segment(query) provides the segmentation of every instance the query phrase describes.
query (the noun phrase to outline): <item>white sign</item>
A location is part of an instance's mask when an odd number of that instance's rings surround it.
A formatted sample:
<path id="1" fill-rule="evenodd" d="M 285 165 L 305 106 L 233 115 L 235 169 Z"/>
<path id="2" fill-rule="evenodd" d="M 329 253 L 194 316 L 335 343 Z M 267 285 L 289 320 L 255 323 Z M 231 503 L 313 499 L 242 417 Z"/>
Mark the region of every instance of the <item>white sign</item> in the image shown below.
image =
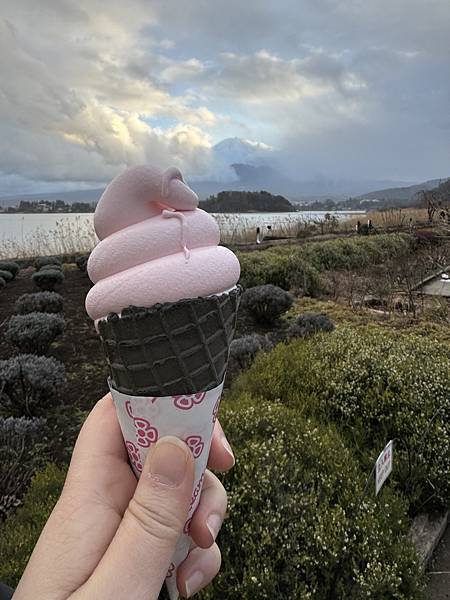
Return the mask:
<path id="1" fill-rule="evenodd" d="M 378 457 L 376 463 L 375 473 L 376 487 L 376 495 L 377 495 L 385 482 L 387 478 L 392 471 L 393 457 L 393 440 L 390 440 Z"/>

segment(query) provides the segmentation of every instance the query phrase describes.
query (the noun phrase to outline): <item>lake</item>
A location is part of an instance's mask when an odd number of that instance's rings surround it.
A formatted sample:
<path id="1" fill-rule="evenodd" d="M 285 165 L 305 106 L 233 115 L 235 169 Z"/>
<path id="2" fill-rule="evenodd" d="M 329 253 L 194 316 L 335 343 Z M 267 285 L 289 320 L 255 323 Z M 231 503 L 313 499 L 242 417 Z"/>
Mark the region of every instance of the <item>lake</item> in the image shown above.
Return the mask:
<path id="1" fill-rule="evenodd" d="M 88 251 L 95 245 L 96 239 L 93 227 L 93 214 L 88 213 L 76 214 L 50 213 L 16 214 L 0 214 L 0 257 L 16 257 L 83 252 Z M 317 211 L 311 212 L 264 213 L 234 213 L 213 215 L 218 221 L 223 240 L 230 242 L 254 241 L 256 237 L 256 228 L 260 227 L 262 235 L 267 234 L 269 225 L 272 236 L 294 235 L 310 222 L 321 222 L 327 213 L 340 220 L 363 215 L 363 211 L 346 212 L 342 211 Z"/>

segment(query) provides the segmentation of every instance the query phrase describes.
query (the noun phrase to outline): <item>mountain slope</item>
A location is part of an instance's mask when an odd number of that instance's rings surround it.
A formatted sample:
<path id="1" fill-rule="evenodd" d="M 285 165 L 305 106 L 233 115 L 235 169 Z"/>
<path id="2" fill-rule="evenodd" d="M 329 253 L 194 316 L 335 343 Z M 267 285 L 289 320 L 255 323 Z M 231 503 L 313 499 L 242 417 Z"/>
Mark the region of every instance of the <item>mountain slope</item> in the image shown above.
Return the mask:
<path id="1" fill-rule="evenodd" d="M 382 189 L 360 195 L 357 199 L 376 200 L 414 200 L 417 193 L 423 190 L 430 190 L 435 188 L 442 182 L 446 181 L 446 178 L 440 179 L 429 180 L 422 183 L 410 186 L 404 187 Z"/>

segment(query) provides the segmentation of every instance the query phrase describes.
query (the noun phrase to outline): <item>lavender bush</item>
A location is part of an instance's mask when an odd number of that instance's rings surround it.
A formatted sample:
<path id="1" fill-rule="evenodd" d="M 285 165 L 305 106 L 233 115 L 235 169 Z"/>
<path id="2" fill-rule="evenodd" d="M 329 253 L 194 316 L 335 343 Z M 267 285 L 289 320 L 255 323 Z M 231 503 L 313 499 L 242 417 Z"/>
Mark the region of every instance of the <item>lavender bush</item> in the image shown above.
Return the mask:
<path id="1" fill-rule="evenodd" d="M 18 263 L 11 261 L 1 261 L 0 264 L 0 270 L 6 271 L 10 272 L 14 279 L 16 277 L 20 269 L 20 267 Z"/>
<path id="2" fill-rule="evenodd" d="M 333 323 L 326 314 L 322 314 L 306 313 L 299 316 L 295 322 L 287 329 L 287 338 L 296 337 L 305 337 L 312 334 L 320 332 L 320 331 L 329 332 L 333 331 L 335 327 Z"/>
<path id="3" fill-rule="evenodd" d="M 13 278 L 13 277 L 12 273 L 6 270 L 2 269 L 0 269 L 0 277 L 4 279 L 6 283 L 7 282 L 10 282 Z"/>
<path id="4" fill-rule="evenodd" d="M 30 294 L 24 294 L 19 297 L 15 304 L 15 311 L 19 314 L 28 314 L 33 312 L 44 313 L 58 313 L 63 311 L 63 297 L 59 294 L 55 292 L 44 291 Z"/>
<path id="5" fill-rule="evenodd" d="M 242 297 L 242 306 L 248 310 L 254 317 L 258 321 L 262 323 L 272 324 L 285 312 L 292 306 L 293 298 L 290 293 L 272 284 L 267 284 L 250 288 L 245 291 Z"/>
<path id="6" fill-rule="evenodd" d="M 32 276 L 32 280 L 41 290 L 46 291 L 54 291 L 55 287 L 62 284 L 64 280 L 64 276 L 62 272 L 57 268 L 53 268 L 49 269 L 42 269 L 36 272 Z"/>
<path id="7" fill-rule="evenodd" d="M 52 256 L 44 256 L 46 257 L 41 257 L 36 259 L 35 263 L 35 267 L 38 272 L 43 266 L 52 265 L 61 266 L 61 261 L 58 257 Z"/>
<path id="8" fill-rule="evenodd" d="M 33 312 L 25 315 L 17 315 L 10 318 L 6 334 L 8 341 L 19 349 L 19 351 L 25 353 L 46 354 L 51 344 L 57 337 L 63 333 L 65 326 L 64 318 L 60 315 L 37 312 Z"/>
<path id="9" fill-rule="evenodd" d="M 269 350 L 272 346 L 271 342 L 264 336 L 257 334 L 252 334 L 233 340 L 230 346 L 230 370 L 234 371 L 244 369 L 249 367 L 253 361 L 257 353 L 261 351 Z"/>
<path id="10" fill-rule="evenodd" d="M 46 416 L 48 409 L 63 404 L 63 394 L 67 381 L 64 365 L 51 357 L 44 357 L 27 354 L 23 354 L 8 360 L 0 361 L 0 414 L 18 417 L 23 416 L 31 417 Z"/>

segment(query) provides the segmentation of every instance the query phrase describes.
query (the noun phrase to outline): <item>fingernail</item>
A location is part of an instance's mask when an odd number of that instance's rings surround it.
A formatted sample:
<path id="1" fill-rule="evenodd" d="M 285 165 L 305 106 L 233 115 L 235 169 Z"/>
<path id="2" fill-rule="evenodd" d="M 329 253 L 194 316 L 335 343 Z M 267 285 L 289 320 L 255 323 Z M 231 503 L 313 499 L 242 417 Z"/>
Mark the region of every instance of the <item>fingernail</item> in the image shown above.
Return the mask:
<path id="1" fill-rule="evenodd" d="M 188 577 L 185 584 L 187 597 L 190 597 L 201 589 L 203 582 L 204 578 L 202 572 L 197 570 Z"/>
<path id="2" fill-rule="evenodd" d="M 217 513 L 213 513 L 208 516 L 206 523 L 208 529 L 212 536 L 213 540 L 214 542 L 218 534 L 222 524 L 222 518 Z"/>
<path id="3" fill-rule="evenodd" d="M 221 438 L 221 442 L 224 448 L 233 460 L 233 467 L 235 463 L 235 458 L 233 452 L 229 443 L 225 435 L 222 435 Z"/>
<path id="4" fill-rule="evenodd" d="M 150 458 L 150 474 L 153 479 L 164 485 L 172 487 L 178 487 L 184 480 L 186 473 L 186 468 L 188 457 L 187 446 L 175 437 L 160 439 L 154 448 Z"/>

